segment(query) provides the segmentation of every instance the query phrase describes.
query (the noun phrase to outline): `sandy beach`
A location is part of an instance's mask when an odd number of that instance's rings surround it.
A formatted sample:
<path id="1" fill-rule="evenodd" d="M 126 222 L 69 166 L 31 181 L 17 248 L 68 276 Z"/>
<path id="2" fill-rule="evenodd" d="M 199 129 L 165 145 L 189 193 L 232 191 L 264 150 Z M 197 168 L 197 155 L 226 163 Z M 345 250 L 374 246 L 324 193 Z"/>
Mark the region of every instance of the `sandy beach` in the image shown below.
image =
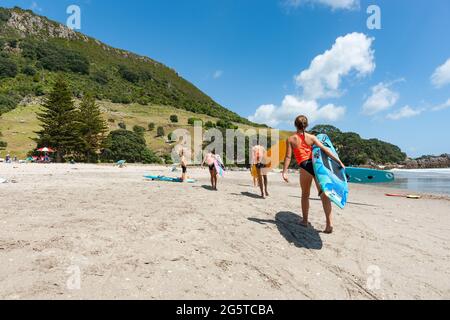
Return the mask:
<path id="1" fill-rule="evenodd" d="M 142 177 L 146 173 L 170 175 L 168 168 L 147 166 L 131 166 L 121 169 L 110 166 L 82 165 L 64 165 L 0 164 L 0 176 L 10 181 L 0 185 L 1 200 L 0 211 L 0 299 L 312 299 L 450 299 L 450 200 L 444 197 L 425 197 L 420 200 L 384 197 L 387 189 L 374 186 L 351 185 L 350 205 L 343 212 L 335 207 L 335 233 L 331 235 L 322 234 L 325 220 L 320 201 L 311 200 L 311 219 L 314 229 L 300 227 L 300 194 L 297 177 L 291 173 L 291 184 L 283 183 L 279 174 L 269 175 L 271 197 L 265 200 L 259 199 L 248 172 L 228 172 L 225 179 L 220 180 L 218 193 L 209 189 L 208 171 L 199 169 L 190 170 L 189 175 L 199 181 L 195 185 L 147 181 Z"/>

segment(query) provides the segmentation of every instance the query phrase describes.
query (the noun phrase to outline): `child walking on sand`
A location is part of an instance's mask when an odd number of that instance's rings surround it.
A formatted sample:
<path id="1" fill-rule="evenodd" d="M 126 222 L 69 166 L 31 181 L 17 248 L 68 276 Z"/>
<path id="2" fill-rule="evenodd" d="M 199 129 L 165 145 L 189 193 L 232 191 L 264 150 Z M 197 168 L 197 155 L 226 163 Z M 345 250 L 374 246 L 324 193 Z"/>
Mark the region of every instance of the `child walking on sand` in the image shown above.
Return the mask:
<path id="1" fill-rule="evenodd" d="M 181 179 L 184 183 L 186 181 L 187 177 L 187 159 L 186 159 L 184 150 L 181 150 L 180 157 L 180 162 L 182 170 L 182 175 Z"/>
<path id="2" fill-rule="evenodd" d="M 214 150 L 210 152 L 206 153 L 202 164 L 202 168 L 205 164 L 207 164 L 209 169 L 211 180 L 211 185 L 213 190 L 217 191 L 218 172 L 217 171 L 215 166 L 215 162 L 217 161 L 216 155 Z"/>
<path id="3" fill-rule="evenodd" d="M 263 146 L 259 145 L 252 148 L 252 164 L 255 166 L 256 170 L 258 184 L 261 192 L 261 196 L 264 200 L 264 198 L 269 196 L 268 189 L 268 183 L 266 161 L 267 157 L 266 150 Z"/>
<path id="4" fill-rule="evenodd" d="M 324 233 L 331 234 L 333 231 L 333 222 L 331 201 L 322 191 L 315 177 L 312 158 L 312 147 L 315 145 L 322 149 L 329 157 L 338 163 L 341 167 L 345 168 L 344 164 L 327 148 L 313 135 L 306 132 L 306 130 L 309 124 L 306 116 L 298 116 L 295 121 L 295 126 L 297 130 L 297 133 L 289 138 L 286 143 L 287 149 L 283 173 L 283 179 L 288 183 L 287 171 L 291 162 L 292 153 L 294 155 L 296 160 L 300 167 L 300 182 L 302 193 L 302 206 L 303 220 L 302 225 L 308 228 L 309 224 L 308 222 L 310 203 L 309 201 L 311 186 L 314 179 L 322 201 L 323 207 L 326 217 L 326 228 Z"/>

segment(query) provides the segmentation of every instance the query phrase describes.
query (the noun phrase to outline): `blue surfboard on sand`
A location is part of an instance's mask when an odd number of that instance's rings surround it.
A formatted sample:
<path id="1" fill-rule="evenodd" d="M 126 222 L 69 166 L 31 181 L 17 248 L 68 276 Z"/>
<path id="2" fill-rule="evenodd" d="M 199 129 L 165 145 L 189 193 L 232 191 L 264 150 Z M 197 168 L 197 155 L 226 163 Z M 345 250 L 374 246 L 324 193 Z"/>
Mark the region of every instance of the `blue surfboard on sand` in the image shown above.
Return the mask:
<path id="1" fill-rule="evenodd" d="M 336 162 L 331 159 L 317 146 L 313 146 L 313 163 L 315 174 L 321 189 L 327 197 L 341 209 L 345 208 L 349 192 L 347 178 L 346 179 L 345 169 L 341 168 Z M 332 153 L 338 157 L 338 155 L 331 141 L 328 136 L 324 134 L 321 134 L 316 137 L 324 144 L 324 146 L 330 149 Z"/>
<path id="2" fill-rule="evenodd" d="M 395 181 L 395 176 L 393 172 L 380 170 L 361 168 L 355 168 L 349 167 L 351 168 L 346 168 L 346 173 L 348 182 L 353 183 L 365 184 L 370 183 L 389 183 Z"/>
<path id="3" fill-rule="evenodd" d="M 163 176 L 149 175 L 145 175 L 144 178 L 154 181 L 172 182 L 181 183 L 183 182 L 181 178 L 175 178 Z M 190 183 L 194 183 L 197 181 L 193 179 L 188 179 L 184 182 Z"/>

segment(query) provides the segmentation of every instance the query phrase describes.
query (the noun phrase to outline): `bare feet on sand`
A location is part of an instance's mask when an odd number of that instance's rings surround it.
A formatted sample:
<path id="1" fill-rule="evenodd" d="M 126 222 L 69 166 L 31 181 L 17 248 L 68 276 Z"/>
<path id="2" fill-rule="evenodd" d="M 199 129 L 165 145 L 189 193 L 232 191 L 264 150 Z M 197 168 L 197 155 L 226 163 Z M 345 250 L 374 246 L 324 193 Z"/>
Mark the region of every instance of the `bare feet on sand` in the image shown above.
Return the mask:
<path id="1" fill-rule="evenodd" d="M 323 232 L 323 233 L 328 234 L 332 234 L 334 230 L 333 227 L 327 227 Z"/>
<path id="2" fill-rule="evenodd" d="M 301 226 L 307 228 L 308 228 L 312 225 L 307 221 L 301 220 L 300 223 Z"/>

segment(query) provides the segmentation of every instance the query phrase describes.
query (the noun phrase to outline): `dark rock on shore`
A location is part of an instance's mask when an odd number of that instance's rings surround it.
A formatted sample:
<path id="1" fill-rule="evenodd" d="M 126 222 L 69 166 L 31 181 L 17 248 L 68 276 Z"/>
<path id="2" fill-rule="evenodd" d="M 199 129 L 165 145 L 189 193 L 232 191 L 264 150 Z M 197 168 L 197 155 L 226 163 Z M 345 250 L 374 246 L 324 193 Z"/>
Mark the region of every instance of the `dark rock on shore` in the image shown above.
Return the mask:
<path id="1" fill-rule="evenodd" d="M 410 159 L 406 160 L 404 164 L 404 168 L 409 169 L 416 169 L 439 168 L 449 168 L 450 166 L 450 154 L 444 154 L 440 156 L 424 156 L 417 159 Z"/>

